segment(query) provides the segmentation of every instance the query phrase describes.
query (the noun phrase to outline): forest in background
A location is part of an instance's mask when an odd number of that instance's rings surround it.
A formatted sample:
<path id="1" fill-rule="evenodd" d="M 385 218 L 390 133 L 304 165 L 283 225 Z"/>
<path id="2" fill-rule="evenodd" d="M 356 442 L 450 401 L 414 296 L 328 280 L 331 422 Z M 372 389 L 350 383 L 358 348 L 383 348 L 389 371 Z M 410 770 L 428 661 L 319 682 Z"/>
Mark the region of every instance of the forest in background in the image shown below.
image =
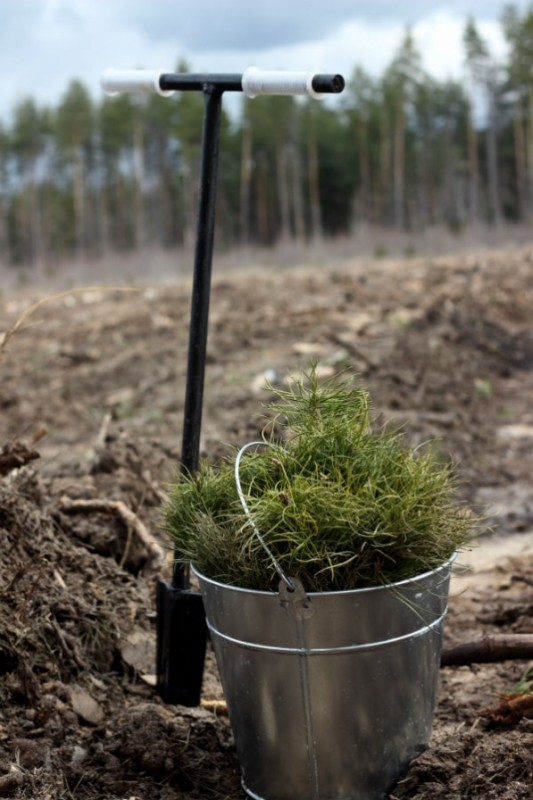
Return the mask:
<path id="1" fill-rule="evenodd" d="M 266 246 L 285 241 L 307 242 L 349 234 L 361 224 L 417 233 L 441 225 L 454 234 L 481 224 L 530 223 L 533 211 L 533 6 L 523 13 L 509 5 L 500 19 L 509 50 L 504 64 L 495 59 L 472 18 L 464 27 L 464 80 L 439 81 L 427 73 L 409 29 L 381 77 L 372 77 L 361 67 L 354 68 L 339 104 L 282 97 L 243 98 L 242 112 L 236 119 L 223 112 L 219 169 L 217 236 L 221 247 L 253 244 Z M 57 107 L 41 108 L 30 96 L 15 107 L 9 124 L 0 124 L 0 264 L 43 265 L 74 257 L 89 259 L 154 246 L 168 248 L 192 245 L 195 233 L 203 106 L 202 93 L 179 93 L 168 101 L 158 96 L 125 95 L 94 101 L 81 81 L 72 80 Z M 177 71 L 189 71 L 186 63 L 178 62 Z"/>

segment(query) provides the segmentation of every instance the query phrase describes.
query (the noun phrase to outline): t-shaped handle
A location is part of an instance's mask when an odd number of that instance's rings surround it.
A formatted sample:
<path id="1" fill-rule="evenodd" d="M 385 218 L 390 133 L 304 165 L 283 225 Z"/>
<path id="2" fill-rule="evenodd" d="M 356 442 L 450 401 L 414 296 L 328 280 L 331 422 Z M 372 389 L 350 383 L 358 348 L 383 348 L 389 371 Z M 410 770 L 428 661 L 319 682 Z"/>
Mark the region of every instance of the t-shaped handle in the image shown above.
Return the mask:
<path id="1" fill-rule="evenodd" d="M 175 91 L 202 90 L 209 85 L 216 87 L 221 91 L 241 91 L 251 98 L 261 95 L 306 95 L 317 99 L 326 94 L 341 93 L 346 83 L 340 74 L 324 74 L 313 71 L 262 70 L 256 67 L 249 67 L 241 74 L 207 74 L 171 73 L 160 70 L 126 70 L 108 69 L 102 74 L 101 85 L 106 93 L 113 94 L 128 92 L 146 92 L 169 96 Z"/>

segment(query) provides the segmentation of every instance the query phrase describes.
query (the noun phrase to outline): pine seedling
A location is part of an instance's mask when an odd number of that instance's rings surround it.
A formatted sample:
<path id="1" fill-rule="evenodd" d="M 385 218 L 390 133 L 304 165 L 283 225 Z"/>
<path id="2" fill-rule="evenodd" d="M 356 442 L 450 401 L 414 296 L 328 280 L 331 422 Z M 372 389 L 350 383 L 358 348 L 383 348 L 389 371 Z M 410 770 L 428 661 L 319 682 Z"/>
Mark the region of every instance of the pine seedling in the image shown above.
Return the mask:
<path id="1" fill-rule="evenodd" d="M 269 387 L 277 398 L 267 408 L 274 415 L 281 434 L 279 442 L 265 439 L 266 448 L 245 452 L 240 463 L 240 480 L 252 518 L 285 574 L 299 578 L 307 591 L 337 591 L 393 583 L 439 567 L 470 540 L 476 521 L 455 499 L 456 481 L 449 465 L 441 463 L 429 447 L 413 450 L 406 446 L 402 432 L 372 425 L 369 394 L 344 373 L 322 382 L 315 367 L 285 390 Z M 165 514 L 165 526 L 179 552 L 207 577 L 225 583 L 258 590 L 273 590 L 278 580 L 274 565 L 254 533 L 239 500 L 234 475 L 234 458 L 227 458 L 215 467 L 204 465 L 196 476 L 181 476 L 173 488 Z"/>

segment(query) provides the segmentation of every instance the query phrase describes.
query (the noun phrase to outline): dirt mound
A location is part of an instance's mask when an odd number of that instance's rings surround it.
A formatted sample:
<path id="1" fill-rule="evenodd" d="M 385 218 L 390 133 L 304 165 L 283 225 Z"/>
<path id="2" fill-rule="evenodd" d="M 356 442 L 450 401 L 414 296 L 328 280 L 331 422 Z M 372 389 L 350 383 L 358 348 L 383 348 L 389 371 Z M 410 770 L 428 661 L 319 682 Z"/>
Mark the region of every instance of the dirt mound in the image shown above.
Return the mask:
<path id="1" fill-rule="evenodd" d="M 0 483 L 0 700 L 0 797 L 163 800 L 243 798 L 228 720 L 210 710 L 164 706 L 153 690 L 155 626 L 154 601 L 156 575 L 169 575 L 169 562 L 160 564 L 167 545 L 159 531 L 160 506 L 177 467 L 186 359 L 189 285 L 145 287 L 135 292 L 78 292 L 44 304 L 8 342 L 1 358 Z M 264 422 L 257 413 L 268 396 L 262 387 L 264 376 L 280 384 L 288 373 L 319 360 L 322 369 L 354 368 L 371 392 L 379 415 L 403 424 L 413 444 L 436 437 L 443 456 L 457 462 L 466 501 L 484 506 L 491 529 L 471 558 L 473 570 L 454 579 L 446 637 L 447 645 L 495 633 L 533 634 L 533 490 L 531 486 L 533 422 L 532 252 L 525 251 L 446 260 L 377 263 L 369 267 L 345 263 L 322 269 L 254 270 L 221 274 L 214 279 L 202 449 L 209 458 L 257 436 Z M 443 669 L 432 747 L 415 761 L 390 798 L 418 800 L 465 798 L 518 800 L 532 796 L 532 720 L 524 713 L 503 727 L 481 714 L 520 681 L 528 662 L 510 662 Z M 6 331 L 36 299 L 25 294 L 6 299 L 3 310 Z M 211 653 L 202 694 L 208 700 L 222 698 Z"/>

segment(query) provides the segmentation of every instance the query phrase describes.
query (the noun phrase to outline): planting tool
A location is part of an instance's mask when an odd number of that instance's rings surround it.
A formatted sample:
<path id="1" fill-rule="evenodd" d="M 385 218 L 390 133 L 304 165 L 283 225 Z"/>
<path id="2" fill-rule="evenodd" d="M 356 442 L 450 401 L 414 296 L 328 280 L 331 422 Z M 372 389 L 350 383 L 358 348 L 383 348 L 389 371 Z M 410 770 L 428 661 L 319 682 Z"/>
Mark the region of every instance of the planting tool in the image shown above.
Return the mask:
<path id="1" fill-rule="evenodd" d="M 342 75 L 320 74 L 312 72 L 266 70 L 250 67 L 242 74 L 204 74 L 170 73 L 153 70 L 107 70 L 102 77 L 102 88 L 109 94 L 128 92 L 156 93 L 166 97 L 177 91 L 202 91 L 204 98 L 204 107 L 197 232 L 193 280 L 188 360 L 182 440 L 181 470 L 188 474 L 196 472 L 199 465 L 199 449 L 203 398 L 215 216 L 215 205 L 222 96 L 224 92 L 243 92 L 251 98 L 261 95 L 300 95 L 318 98 L 325 94 L 338 93 L 345 87 Z M 157 689 L 165 702 L 193 706 L 199 705 L 207 634 L 202 595 L 190 589 L 190 566 L 178 561 L 180 555 L 177 551 L 171 584 L 159 579 L 157 587 Z"/>

